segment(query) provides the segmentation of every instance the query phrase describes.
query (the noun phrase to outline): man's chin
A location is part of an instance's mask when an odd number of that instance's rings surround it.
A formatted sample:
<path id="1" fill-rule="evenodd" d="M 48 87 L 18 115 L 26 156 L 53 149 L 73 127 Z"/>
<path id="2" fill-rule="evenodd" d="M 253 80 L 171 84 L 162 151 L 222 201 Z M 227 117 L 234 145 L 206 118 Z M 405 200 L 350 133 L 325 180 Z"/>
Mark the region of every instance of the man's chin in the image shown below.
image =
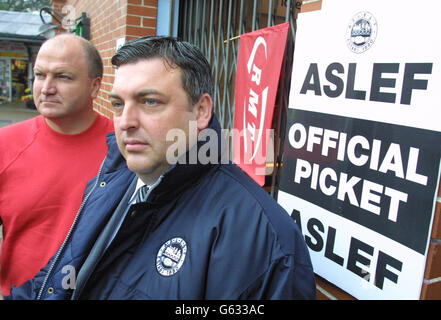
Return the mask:
<path id="1" fill-rule="evenodd" d="M 129 157 L 127 159 L 126 157 L 127 166 L 129 169 L 130 170 L 138 175 L 148 175 L 152 173 L 153 171 L 152 167 L 146 164 L 146 161 L 140 163 L 139 159 L 135 161 Z"/>
<path id="2" fill-rule="evenodd" d="M 164 172 L 168 170 L 170 166 L 163 164 L 161 165 L 147 164 L 145 159 L 141 162 L 137 161 L 133 161 L 132 162 L 130 158 L 126 158 L 128 168 L 133 172 L 145 182 L 147 181 L 151 184 L 153 184 Z"/>
<path id="3" fill-rule="evenodd" d="M 54 119 L 58 118 L 62 116 L 62 112 L 60 112 L 59 108 L 57 108 L 49 106 L 37 106 L 37 110 L 40 114 L 46 118 L 50 119 L 52 118 Z"/>

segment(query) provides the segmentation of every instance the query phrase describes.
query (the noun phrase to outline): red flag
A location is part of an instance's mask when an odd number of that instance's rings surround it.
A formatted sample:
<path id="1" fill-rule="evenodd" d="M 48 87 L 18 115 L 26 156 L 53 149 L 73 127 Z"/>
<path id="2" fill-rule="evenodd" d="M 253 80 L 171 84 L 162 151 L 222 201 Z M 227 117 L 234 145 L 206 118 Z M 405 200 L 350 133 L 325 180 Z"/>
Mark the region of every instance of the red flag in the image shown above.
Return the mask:
<path id="1" fill-rule="evenodd" d="M 278 85 L 289 26 L 289 22 L 285 23 L 241 35 L 240 40 L 237 69 L 235 99 L 234 138 L 233 161 L 262 187 L 265 180 L 266 158 L 275 103 Z"/>

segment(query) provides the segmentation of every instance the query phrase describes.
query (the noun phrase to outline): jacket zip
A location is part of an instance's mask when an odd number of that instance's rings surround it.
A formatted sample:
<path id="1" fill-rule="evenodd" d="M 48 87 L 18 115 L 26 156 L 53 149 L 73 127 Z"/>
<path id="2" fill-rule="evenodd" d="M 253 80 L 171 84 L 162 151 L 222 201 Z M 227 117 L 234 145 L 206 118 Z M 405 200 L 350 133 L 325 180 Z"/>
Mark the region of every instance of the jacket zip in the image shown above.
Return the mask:
<path id="1" fill-rule="evenodd" d="M 85 276 L 87 276 L 86 280 L 83 282 L 83 286 L 77 287 L 75 288 L 73 293 L 71 297 L 71 300 L 78 300 L 82 293 L 83 289 L 84 289 L 91 274 L 91 272 L 90 272 Z M 163 178 L 162 174 L 155 183 L 149 187 L 149 188 L 146 195 L 146 202 L 149 197 L 151 192 L 159 185 Z M 102 255 L 107 249 L 110 244 L 114 239 L 113 237 L 106 247 L 99 258 L 97 259 L 101 260 Z M 122 222 L 117 228 L 117 232 L 115 233 L 115 237 L 119 230 L 122 224 Z M 95 268 L 99 261 L 97 261 L 94 266 L 92 270 L 95 269 Z M 123 220 L 125 219 L 125 215 L 122 219 Z M 87 262 L 87 257 L 86 260 Z"/>
<path id="2" fill-rule="evenodd" d="M 95 183 L 92 188 L 83 200 L 70 229 L 65 239 L 62 244 L 58 250 L 45 278 L 36 299 L 40 300 L 43 294 L 45 287 L 58 260 L 71 235 L 74 228 L 77 223 L 79 216 L 88 199 L 97 186 L 100 180 L 104 164 L 107 159 L 107 156 L 102 163 L 99 170 Z"/>

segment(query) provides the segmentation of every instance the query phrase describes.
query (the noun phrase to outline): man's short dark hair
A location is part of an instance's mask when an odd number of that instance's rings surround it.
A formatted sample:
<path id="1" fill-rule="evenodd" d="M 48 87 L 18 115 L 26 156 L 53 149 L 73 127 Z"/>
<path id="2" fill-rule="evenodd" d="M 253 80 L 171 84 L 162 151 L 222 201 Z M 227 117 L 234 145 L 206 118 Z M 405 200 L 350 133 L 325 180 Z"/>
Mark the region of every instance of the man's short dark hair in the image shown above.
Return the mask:
<path id="1" fill-rule="evenodd" d="M 139 62 L 139 61 L 157 57 L 164 59 L 171 68 L 179 67 L 182 72 L 182 86 L 189 96 L 193 104 L 197 102 L 204 93 L 207 93 L 213 97 L 213 83 L 210 65 L 200 50 L 195 46 L 187 42 L 179 40 L 173 37 L 149 36 L 132 40 L 123 45 L 112 58 L 111 62 L 116 68 L 122 65 Z"/>

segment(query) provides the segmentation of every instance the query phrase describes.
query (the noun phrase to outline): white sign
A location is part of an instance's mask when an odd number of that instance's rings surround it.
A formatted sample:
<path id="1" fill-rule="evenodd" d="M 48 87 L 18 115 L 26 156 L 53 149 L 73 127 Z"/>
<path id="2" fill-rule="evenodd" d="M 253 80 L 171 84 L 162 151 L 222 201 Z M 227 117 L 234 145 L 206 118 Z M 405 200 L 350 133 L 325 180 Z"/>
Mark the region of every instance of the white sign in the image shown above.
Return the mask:
<path id="1" fill-rule="evenodd" d="M 122 38 L 118 38 L 116 41 L 116 47 L 115 51 L 118 51 L 125 43 L 125 37 L 120 37 Z"/>
<path id="2" fill-rule="evenodd" d="M 431 115 L 439 115 L 439 101 L 441 101 L 441 65 L 440 61 L 441 41 L 437 41 L 439 26 L 437 22 L 437 15 L 441 9 L 441 1 L 429 0 L 419 3 L 409 0 L 368 1 L 358 0 L 323 0 L 322 10 L 299 14 L 297 23 L 296 46 L 292 80 L 292 89 L 290 95 L 291 107 L 329 113 L 351 117 L 440 131 L 439 118 Z M 351 47 L 350 30 L 358 26 L 354 23 L 356 19 L 372 23 L 370 37 L 365 37 L 367 43 L 360 46 L 363 50 L 355 53 Z M 305 94 L 299 94 L 309 70 L 319 76 L 310 80 L 311 85 L 321 90 L 307 90 Z M 376 85 L 372 86 L 373 79 Z"/>
<path id="3" fill-rule="evenodd" d="M 425 1 L 424 5 L 407 0 L 372 1 L 354 0 L 323 0 L 322 10 L 300 14 L 298 21 L 282 173 L 278 202 L 286 209 L 301 228 L 310 252 L 315 272 L 359 299 L 418 299 L 420 295 L 440 173 L 441 143 L 441 89 L 441 41 L 432 41 L 437 35 L 436 15 L 441 6 L 437 0 Z"/>

